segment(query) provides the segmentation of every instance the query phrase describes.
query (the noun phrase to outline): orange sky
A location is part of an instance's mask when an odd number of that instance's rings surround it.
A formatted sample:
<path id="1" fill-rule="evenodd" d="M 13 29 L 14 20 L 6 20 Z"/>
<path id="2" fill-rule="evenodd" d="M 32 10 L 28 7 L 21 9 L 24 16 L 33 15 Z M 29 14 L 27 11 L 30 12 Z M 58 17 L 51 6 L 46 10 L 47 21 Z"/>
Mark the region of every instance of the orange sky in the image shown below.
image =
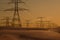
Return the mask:
<path id="1" fill-rule="evenodd" d="M 50 20 L 55 23 L 59 25 L 60 25 L 60 0 L 28 0 L 24 6 L 25 7 L 29 9 L 29 11 L 26 11 L 20 14 L 21 18 L 21 20 L 25 20 L 24 21 L 28 19 L 31 21 L 36 21 L 37 19 L 37 17 L 41 17 L 41 16 L 46 18 L 46 19 Z M 8 7 L 7 1 L 8 2 L 10 1 L 8 0 L 0 0 L 0 10 L 10 8 L 14 6 L 10 4 Z M 1 17 L 12 16 L 14 14 L 11 12 L 6 12 L 0 11 L 0 19 Z M 6 4 L 5 5 L 5 3 L 6 3 Z M 19 5 L 20 5 L 20 4 L 19 3 Z"/>

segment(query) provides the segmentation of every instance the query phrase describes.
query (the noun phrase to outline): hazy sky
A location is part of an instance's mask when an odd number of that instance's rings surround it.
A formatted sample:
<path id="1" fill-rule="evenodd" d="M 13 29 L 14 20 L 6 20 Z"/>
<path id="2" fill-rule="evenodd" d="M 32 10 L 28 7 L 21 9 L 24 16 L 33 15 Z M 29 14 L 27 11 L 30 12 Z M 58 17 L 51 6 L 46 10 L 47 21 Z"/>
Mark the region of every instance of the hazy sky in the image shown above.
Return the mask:
<path id="1" fill-rule="evenodd" d="M 28 19 L 32 21 L 36 21 L 37 19 L 37 17 L 42 17 L 40 16 L 45 17 L 45 19 L 51 20 L 53 22 L 59 25 L 60 25 L 60 0 L 27 0 L 25 5 L 23 6 L 29 9 L 29 11 L 24 12 L 20 14 L 22 20 L 23 18 L 24 20 Z M 6 3 L 10 1 L 8 0 L 0 0 L 0 10 L 10 8 L 14 5 L 8 4 Z M 0 11 L 0 18 L 3 17 L 8 16 L 12 16 L 14 14 L 11 12 L 6 12 Z M 19 5 L 21 5 L 20 3 Z"/>

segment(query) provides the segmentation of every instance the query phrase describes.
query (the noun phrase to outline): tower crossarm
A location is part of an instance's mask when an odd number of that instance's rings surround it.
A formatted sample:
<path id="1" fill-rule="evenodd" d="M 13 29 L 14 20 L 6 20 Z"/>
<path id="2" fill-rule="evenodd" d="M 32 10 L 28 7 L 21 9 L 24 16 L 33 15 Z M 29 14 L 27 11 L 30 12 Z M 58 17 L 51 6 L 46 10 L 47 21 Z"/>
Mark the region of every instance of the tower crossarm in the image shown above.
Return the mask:
<path id="1" fill-rule="evenodd" d="M 14 8 L 9 8 L 11 9 L 2 10 L 5 11 L 14 11 Z M 23 8 L 19 8 L 18 10 L 22 11 L 27 10 L 29 9 Z"/>
<path id="2" fill-rule="evenodd" d="M 15 0 L 10 0 L 12 1 L 7 4 L 12 4 L 13 3 L 14 5 L 15 1 Z M 18 3 L 26 3 L 20 0 L 17 1 L 18 0 L 16 0 L 17 2 Z"/>

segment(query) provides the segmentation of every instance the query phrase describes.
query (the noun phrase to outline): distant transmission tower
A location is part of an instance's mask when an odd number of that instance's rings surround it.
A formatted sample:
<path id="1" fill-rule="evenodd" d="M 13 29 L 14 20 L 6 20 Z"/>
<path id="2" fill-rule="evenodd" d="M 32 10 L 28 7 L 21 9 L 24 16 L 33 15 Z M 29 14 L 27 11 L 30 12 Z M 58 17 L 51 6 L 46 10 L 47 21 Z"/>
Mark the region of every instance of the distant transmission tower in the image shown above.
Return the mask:
<path id="1" fill-rule="evenodd" d="M 2 20 L 3 22 L 2 22 L 2 24 L 5 24 L 6 27 L 11 26 L 9 25 L 11 23 L 9 22 L 10 19 L 9 19 L 9 17 L 5 17 L 4 19 L 0 19 L 0 20 Z M 4 25 L 1 25 L 4 26 Z M 3 21 L 3 20 L 5 20 Z M 5 22 L 4 22 L 5 21 Z"/>
<path id="2" fill-rule="evenodd" d="M 26 27 L 28 28 L 30 24 L 30 20 L 26 20 Z"/>
<path id="3" fill-rule="evenodd" d="M 6 17 L 6 27 L 8 27 L 10 22 L 9 21 L 9 17 Z"/>
<path id="4" fill-rule="evenodd" d="M 19 9 L 21 11 L 26 10 L 28 9 L 23 8 L 19 8 L 19 5 L 17 4 L 21 3 L 25 3 L 20 0 L 10 0 L 12 1 L 8 3 L 11 4 L 9 3 L 14 3 L 14 10 L 13 8 L 5 10 L 6 11 L 14 11 L 14 13 L 12 21 L 12 26 L 13 26 L 16 27 L 14 26 L 22 27 L 19 14 Z"/>
<path id="5" fill-rule="evenodd" d="M 45 26 L 43 24 L 44 20 L 43 22 L 44 17 L 38 17 L 40 23 L 38 24 L 40 24 L 40 28 L 43 28 Z"/>

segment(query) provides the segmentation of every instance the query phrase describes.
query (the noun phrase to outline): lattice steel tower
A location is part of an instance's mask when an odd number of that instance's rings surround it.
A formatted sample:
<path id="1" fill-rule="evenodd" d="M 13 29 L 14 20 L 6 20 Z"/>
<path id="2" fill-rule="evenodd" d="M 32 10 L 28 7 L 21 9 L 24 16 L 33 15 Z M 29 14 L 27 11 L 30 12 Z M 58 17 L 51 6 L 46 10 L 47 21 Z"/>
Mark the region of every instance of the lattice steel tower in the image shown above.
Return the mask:
<path id="1" fill-rule="evenodd" d="M 19 8 L 19 5 L 17 4 L 21 3 L 25 3 L 20 0 L 10 0 L 12 1 L 8 3 L 11 4 L 9 3 L 14 3 L 14 9 L 11 9 L 9 10 L 9 9 L 5 11 L 11 11 L 13 10 L 14 12 L 14 13 L 12 21 L 12 26 L 17 26 L 22 27 L 20 19 L 19 10 L 21 11 L 26 10 L 28 9 L 23 8 Z"/>
<path id="2" fill-rule="evenodd" d="M 18 24 L 17 25 L 21 27 L 20 16 L 19 17 L 18 5 L 19 1 L 17 0 L 15 0 L 14 4 L 15 3 L 14 15 L 13 16 L 12 22 L 12 26 L 16 25 L 15 22 L 16 21 L 18 21 Z"/>

